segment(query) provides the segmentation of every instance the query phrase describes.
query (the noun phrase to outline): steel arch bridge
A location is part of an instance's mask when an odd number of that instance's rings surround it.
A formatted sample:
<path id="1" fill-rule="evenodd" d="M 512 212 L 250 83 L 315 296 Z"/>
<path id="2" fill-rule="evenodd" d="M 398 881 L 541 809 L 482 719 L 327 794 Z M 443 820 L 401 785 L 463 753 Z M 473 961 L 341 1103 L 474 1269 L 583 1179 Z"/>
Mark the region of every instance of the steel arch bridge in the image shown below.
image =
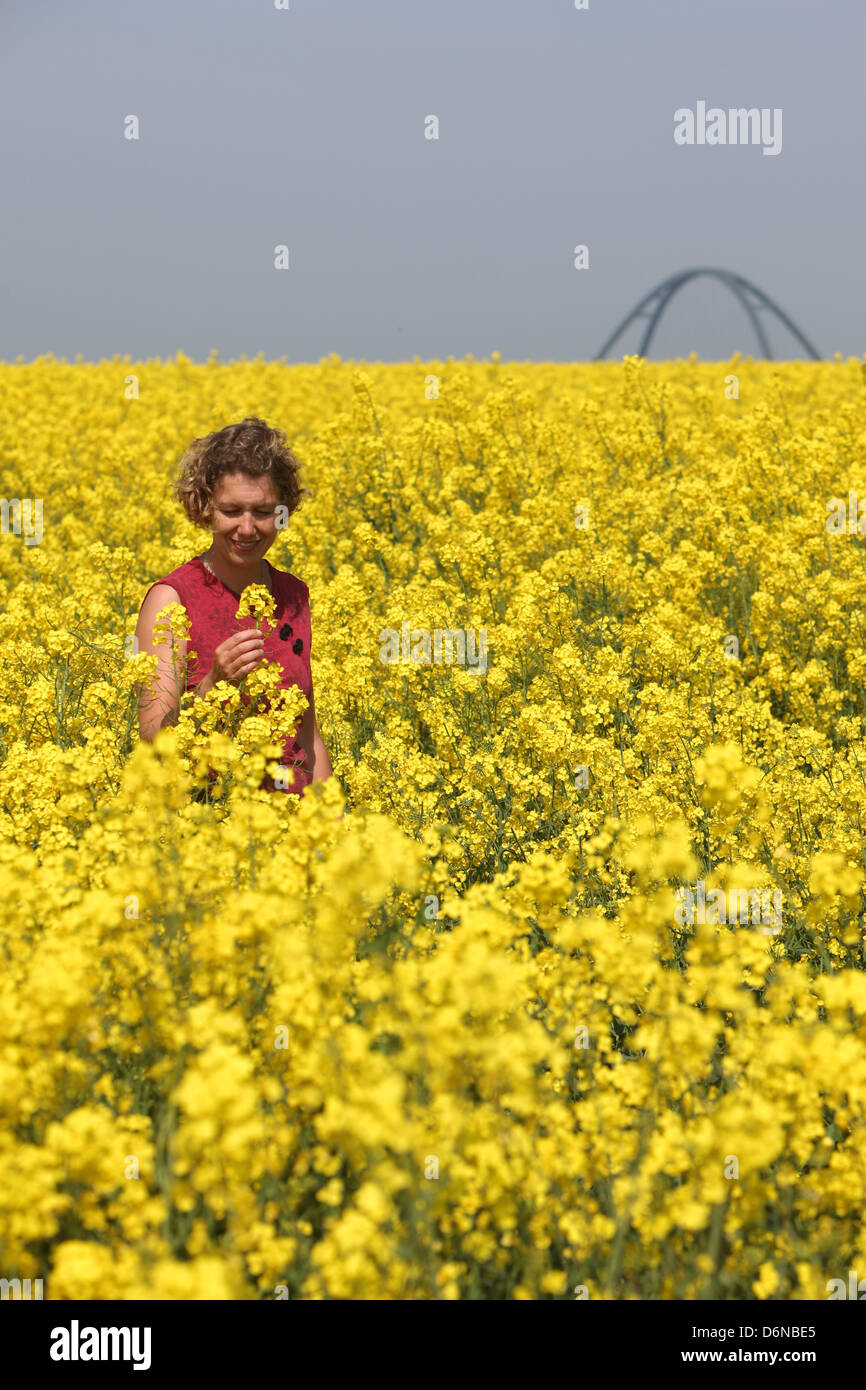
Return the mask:
<path id="1" fill-rule="evenodd" d="M 719 280 L 732 292 L 747 314 L 753 326 L 764 358 L 774 360 L 764 326 L 758 316 L 760 311 L 770 311 L 794 335 L 810 358 L 817 361 L 821 360 L 819 353 L 789 317 L 764 293 L 745 278 L 727 270 L 715 268 L 692 268 L 672 276 L 653 289 L 621 322 L 596 355 L 595 361 L 603 359 L 620 336 L 632 323 L 644 318 L 648 319 L 638 350 L 638 355 L 645 356 L 663 313 L 674 296 L 688 282 L 700 276 L 708 276 Z"/>

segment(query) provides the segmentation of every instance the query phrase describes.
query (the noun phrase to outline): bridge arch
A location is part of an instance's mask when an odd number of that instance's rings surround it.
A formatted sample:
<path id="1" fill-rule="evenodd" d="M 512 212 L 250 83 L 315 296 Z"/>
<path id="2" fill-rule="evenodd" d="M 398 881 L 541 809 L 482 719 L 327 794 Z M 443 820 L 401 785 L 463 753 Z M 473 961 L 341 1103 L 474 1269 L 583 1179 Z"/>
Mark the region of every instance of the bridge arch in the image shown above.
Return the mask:
<path id="1" fill-rule="evenodd" d="M 646 317 L 648 321 L 638 348 L 638 355 L 645 356 L 663 313 L 674 296 L 690 281 L 701 276 L 709 276 L 722 282 L 734 295 L 745 311 L 754 329 L 764 358 L 774 360 L 763 324 L 758 316 L 761 311 L 770 311 L 794 335 L 812 360 L 821 360 L 819 353 L 783 310 L 759 289 L 743 277 L 724 269 L 699 267 L 680 272 L 664 281 L 643 298 L 620 323 L 596 355 L 595 361 L 603 359 L 617 340 L 632 323 Z"/>

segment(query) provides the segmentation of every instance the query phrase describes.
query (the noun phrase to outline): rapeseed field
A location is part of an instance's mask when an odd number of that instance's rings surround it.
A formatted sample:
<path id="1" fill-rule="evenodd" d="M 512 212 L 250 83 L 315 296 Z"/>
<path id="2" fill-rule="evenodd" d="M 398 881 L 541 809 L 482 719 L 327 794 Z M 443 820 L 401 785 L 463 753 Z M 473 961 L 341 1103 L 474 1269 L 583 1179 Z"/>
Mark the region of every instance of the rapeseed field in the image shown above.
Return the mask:
<path id="1" fill-rule="evenodd" d="M 866 567 L 859 498 L 866 500 L 866 370 L 861 362 L 516 364 L 464 361 L 293 366 L 261 359 L 195 364 L 181 354 L 171 360 L 0 364 L 0 894 L 0 1274 L 44 1279 L 47 1299 L 822 1299 L 866 1263 L 866 970 L 864 966 Z M 170 495 L 180 458 L 192 439 L 252 414 L 286 431 L 311 492 L 267 557 L 310 585 L 315 706 L 336 775 L 295 798 L 258 789 L 299 703 L 264 711 L 221 687 L 197 724 L 187 695 L 177 726 L 139 740 L 136 691 L 154 667 L 132 639 L 147 586 L 208 546 Z M 266 670 L 247 683 L 253 697 L 269 688 Z M 184 612 L 174 609 L 163 622 L 182 636 Z"/>

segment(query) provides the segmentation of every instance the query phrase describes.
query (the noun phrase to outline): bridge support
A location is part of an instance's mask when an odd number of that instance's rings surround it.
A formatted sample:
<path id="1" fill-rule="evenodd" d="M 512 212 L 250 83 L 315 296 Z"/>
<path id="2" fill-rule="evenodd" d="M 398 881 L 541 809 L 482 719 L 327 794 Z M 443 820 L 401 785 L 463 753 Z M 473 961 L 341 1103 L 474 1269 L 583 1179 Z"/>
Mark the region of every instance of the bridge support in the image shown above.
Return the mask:
<path id="1" fill-rule="evenodd" d="M 819 353 L 788 316 L 764 293 L 744 278 L 729 271 L 713 268 L 695 268 L 678 273 L 660 284 L 643 299 L 618 326 L 596 355 L 595 361 L 603 360 L 617 340 L 633 322 L 648 319 L 638 350 L 638 355 L 645 356 L 662 315 L 672 298 L 686 283 L 700 276 L 707 276 L 720 280 L 735 296 L 744 309 L 755 331 L 763 357 L 773 361 L 773 356 L 763 324 L 758 316 L 761 311 L 770 311 L 794 335 L 812 360 L 821 360 Z"/>

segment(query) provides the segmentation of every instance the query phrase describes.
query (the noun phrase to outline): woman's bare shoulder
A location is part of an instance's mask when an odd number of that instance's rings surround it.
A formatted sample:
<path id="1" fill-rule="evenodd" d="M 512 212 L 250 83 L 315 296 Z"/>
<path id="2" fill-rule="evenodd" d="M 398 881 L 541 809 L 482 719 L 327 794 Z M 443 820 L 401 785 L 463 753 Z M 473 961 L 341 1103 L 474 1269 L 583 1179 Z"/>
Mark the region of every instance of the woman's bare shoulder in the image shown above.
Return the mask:
<path id="1" fill-rule="evenodd" d="M 175 601 L 180 601 L 180 595 L 177 589 L 171 585 L 165 582 L 157 582 L 147 592 L 143 601 L 142 608 L 146 604 L 151 604 L 155 601 L 160 601 L 163 605 L 168 602 Z"/>
<path id="2" fill-rule="evenodd" d="M 172 603 L 181 603 L 182 599 L 178 591 L 171 584 L 159 582 L 151 586 L 143 598 L 139 612 L 138 626 L 148 628 L 152 625 L 159 611 Z"/>

